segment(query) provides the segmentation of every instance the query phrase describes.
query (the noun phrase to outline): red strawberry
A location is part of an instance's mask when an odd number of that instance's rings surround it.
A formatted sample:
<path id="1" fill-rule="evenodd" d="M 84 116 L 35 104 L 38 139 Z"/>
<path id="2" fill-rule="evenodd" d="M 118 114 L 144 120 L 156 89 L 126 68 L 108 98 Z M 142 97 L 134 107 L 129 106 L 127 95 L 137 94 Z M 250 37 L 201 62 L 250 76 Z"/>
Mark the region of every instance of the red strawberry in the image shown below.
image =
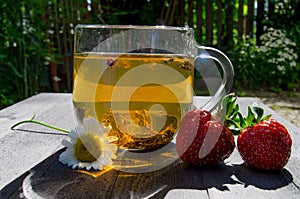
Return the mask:
<path id="1" fill-rule="evenodd" d="M 235 147 L 234 137 L 231 132 L 224 126 L 220 122 L 216 121 L 208 111 L 196 109 L 188 112 L 183 118 L 181 122 L 179 131 L 176 138 L 176 148 L 178 153 L 180 157 L 183 161 L 197 165 L 216 164 L 224 160 L 230 156 L 233 151 Z M 230 99 L 231 110 L 230 111 L 236 115 L 236 109 L 232 107 L 235 103 L 236 98 L 233 102 L 232 99 L 232 95 L 228 98 L 227 96 L 226 100 Z"/>
<path id="2" fill-rule="evenodd" d="M 273 119 L 269 119 L 270 115 L 263 118 L 263 110 L 258 107 L 254 107 L 254 111 L 257 115 L 256 119 L 250 107 L 248 110 L 248 116 L 245 118 L 240 117 L 241 124 L 244 128 L 238 136 L 237 145 L 238 150 L 243 160 L 249 165 L 257 168 L 263 170 L 279 170 L 283 168 L 287 163 L 291 153 L 292 140 L 286 128 L 280 123 Z"/>

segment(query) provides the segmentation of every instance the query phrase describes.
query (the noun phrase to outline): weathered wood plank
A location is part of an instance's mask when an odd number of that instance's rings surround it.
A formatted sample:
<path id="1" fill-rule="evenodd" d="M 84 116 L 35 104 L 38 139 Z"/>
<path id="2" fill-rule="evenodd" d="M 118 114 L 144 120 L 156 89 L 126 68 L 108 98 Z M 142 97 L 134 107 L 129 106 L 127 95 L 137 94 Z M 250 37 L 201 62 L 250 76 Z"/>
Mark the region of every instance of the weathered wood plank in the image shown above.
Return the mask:
<path id="1" fill-rule="evenodd" d="M 169 188 L 168 180 L 173 176 L 169 175 L 172 168 L 164 168 L 160 170 L 147 173 L 141 173 L 137 174 L 133 173 L 126 173 L 124 172 L 120 173 L 116 182 L 115 187 L 121 187 L 118 189 L 113 190 L 112 198 L 150 198 L 148 197 L 155 198 L 163 198 L 166 192 Z"/>
<path id="2" fill-rule="evenodd" d="M 29 197 L 48 198 L 142 198 L 241 198 L 299 198 L 300 194 L 300 158 L 299 151 L 300 133 L 299 129 L 255 98 L 239 98 L 238 103 L 243 114 L 247 113 L 247 106 L 255 102 L 264 107 L 266 112 L 274 114 L 274 118 L 285 124 L 291 134 L 293 141 L 292 154 L 290 160 L 285 169 L 277 173 L 265 173 L 250 168 L 244 164 L 237 150 L 223 164 L 207 167 L 196 167 L 183 163 L 179 160 L 168 166 L 152 172 L 135 174 L 113 170 L 97 172 L 81 172 L 77 170 L 72 170 L 58 161 L 58 156 L 61 152 L 61 141 L 64 136 L 52 130 L 32 124 L 21 125 L 16 131 L 9 130 L 11 125 L 21 120 L 30 118 L 33 113 L 37 113 L 37 119 L 44 122 L 68 129 L 74 128 L 71 101 L 71 94 L 48 94 L 44 93 L 33 97 L 0 111 L 0 149 L 1 153 L 0 166 L 0 198 L 17 198 L 21 196 Z M 202 101 L 209 98 L 196 97 L 196 99 Z"/>
<path id="3" fill-rule="evenodd" d="M 171 189 L 164 198 L 165 199 L 194 199 L 199 198 L 203 199 L 207 198 L 208 199 L 209 197 L 206 191 L 197 190 L 193 189 Z"/>
<path id="4" fill-rule="evenodd" d="M 60 152 L 53 155 L 53 157 L 55 160 L 50 167 L 37 167 L 31 171 L 31 175 L 27 176 L 23 183 L 23 189 L 25 197 L 30 198 L 37 195 L 45 198 L 109 198 L 112 190 L 114 187 L 114 179 L 118 176 L 118 171 L 113 170 L 96 172 L 82 172 L 79 170 L 73 170 L 60 163 L 57 158 Z M 46 162 L 47 161 L 51 158 L 47 158 Z"/>
<path id="5" fill-rule="evenodd" d="M 224 191 L 228 190 L 227 184 L 235 184 L 239 183 L 231 178 L 232 172 L 232 166 L 228 166 L 224 164 L 210 167 L 199 167 L 191 166 L 180 161 L 177 163 L 161 170 L 149 173 L 139 174 L 125 174 L 125 177 L 118 178 L 115 187 L 123 187 L 113 191 L 121 193 L 115 194 L 113 198 L 142 198 L 146 197 L 157 198 L 161 198 L 165 197 L 170 198 L 194 198 L 195 194 L 202 197 L 208 197 L 207 193 L 207 189 L 216 188 L 219 190 Z"/>
<path id="6" fill-rule="evenodd" d="M 49 199 L 56 198 L 110 198 L 111 192 L 114 187 L 114 180 L 118 174 L 117 170 L 83 172 L 79 170 L 73 170 L 61 164 L 58 160 L 58 155 L 65 149 L 63 149 L 49 157 L 33 168 L 23 176 L 22 183 L 17 185 L 17 182 L 13 185 L 20 187 L 21 193 L 25 198 L 45 198 Z M 11 187 L 7 186 L 1 192 L 1 198 L 9 198 L 17 194 L 10 195 Z"/>
<path id="7" fill-rule="evenodd" d="M 71 94 L 44 94 L 40 94 L 16 104 L 1 111 L 0 112 L 0 149 L 1 153 L 0 176 L 0 190 L 8 183 L 24 173 L 50 155 L 62 147 L 61 144 L 61 140 L 65 135 L 53 130 L 33 124 L 26 124 L 17 128 L 18 130 L 10 130 L 10 127 L 14 124 L 22 120 L 29 119 L 36 113 L 36 119 L 40 121 L 67 129 L 72 129 L 74 124 L 72 115 L 71 102 Z"/>
<path id="8" fill-rule="evenodd" d="M 274 119 L 275 119 L 285 125 L 291 136 L 293 143 L 292 147 L 292 151 L 290 159 L 287 165 L 286 164 L 286 169 L 291 173 L 293 178 L 293 182 L 297 188 L 298 190 L 298 197 L 300 197 L 300 153 L 299 155 L 300 148 L 300 144 L 299 146 L 300 140 L 300 129 L 298 128 L 290 122 L 285 119 L 274 111 L 262 103 L 259 104 L 265 109 L 265 110 L 267 114 L 272 114 Z"/>
<path id="9" fill-rule="evenodd" d="M 238 103 L 243 116 L 247 114 L 247 106 L 251 105 L 255 103 L 264 108 L 266 114 L 272 114 L 274 119 L 278 120 L 286 126 L 290 133 L 293 140 L 292 152 L 290 160 L 284 169 L 279 172 L 264 172 L 253 169 L 245 165 L 238 152 L 236 149 L 229 159 L 227 164 L 233 166 L 232 178 L 240 183 L 233 185 L 228 185 L 228 191 L 226 192 L 213 188 L 208 190 L 210 198 L 280 198 L 284 198 L 288 196 L 290 198 L 300 198 L 299 179 L 300 179 L 299 164 L 300 166 L 299 157 L 299 153 L 300 149 L 298 144 L 300 141 L 300 130 L 288 121 L 277 114 L 271 109 L 255 98 L 239 98 Z"/>

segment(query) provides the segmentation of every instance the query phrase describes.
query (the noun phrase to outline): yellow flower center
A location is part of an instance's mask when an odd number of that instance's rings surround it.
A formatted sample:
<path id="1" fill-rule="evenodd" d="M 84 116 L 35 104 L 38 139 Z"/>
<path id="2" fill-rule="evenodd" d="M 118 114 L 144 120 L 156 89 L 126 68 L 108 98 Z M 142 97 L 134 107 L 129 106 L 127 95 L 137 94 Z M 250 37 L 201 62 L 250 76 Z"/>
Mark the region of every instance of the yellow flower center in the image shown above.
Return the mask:
<path id="1" fill-rule="evenodd" d="M 84 134 L 76 140 L 76 142 L 74 145 L 74 154 L 77 159 L 82 162 L 92 162 L 99 158 L 102 152 L 102 144 L 100 138 L 100 136 L 93 134 Z"/>

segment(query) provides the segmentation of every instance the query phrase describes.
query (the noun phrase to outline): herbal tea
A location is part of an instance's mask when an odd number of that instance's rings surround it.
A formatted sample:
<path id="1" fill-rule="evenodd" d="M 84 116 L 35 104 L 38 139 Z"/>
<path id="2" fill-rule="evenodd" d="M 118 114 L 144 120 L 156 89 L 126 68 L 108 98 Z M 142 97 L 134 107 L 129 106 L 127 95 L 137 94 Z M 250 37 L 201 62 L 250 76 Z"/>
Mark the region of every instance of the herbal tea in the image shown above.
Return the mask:
<path id="1" fill-rule="evenodd" d="M 185 112 L 189 110 L 192 104 L 193 94 L 193 84 L 194 58 L 171 54 L 144 54 L 140 53 L 120 54 L 110 54 L 83 53 L 74 55 L 74 77 L 73 100 L 77 121 L 82 122 L 83 117 L 93 117 L 97 118 L 99 122 L 103 122 L 112 127 L 110 134 L 119 137 L 116 143 L 120 148 L 129 149 L 150 149 L 162 146 L 170 142 L 175 134 L 181 119 Z"/>

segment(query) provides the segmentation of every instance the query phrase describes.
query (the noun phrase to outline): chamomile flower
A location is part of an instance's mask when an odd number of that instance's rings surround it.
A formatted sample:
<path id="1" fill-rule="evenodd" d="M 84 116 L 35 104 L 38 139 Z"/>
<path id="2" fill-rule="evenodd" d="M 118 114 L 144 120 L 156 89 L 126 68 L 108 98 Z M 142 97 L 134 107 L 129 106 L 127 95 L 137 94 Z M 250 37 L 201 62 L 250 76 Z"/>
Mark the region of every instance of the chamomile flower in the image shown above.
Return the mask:
<path id="1" fill-rule="evenodd" d="M 67 147 L 66 151 L 60 154 L 59 159 L 60 162 L 69 166 L 72 166 L 73 169 L 77 168 L 82 169 L 86 168 L 88 171 L 92 168 L 96 170 L 103 170 L 106 166 L 110 166 L 113 164 L 112 159 L 116 159 L 117 146 L 112 143 L 118 139 L 114 136 L 109 136 L 110 127 L 105 127 L 102 122 L 99 126 L 97 119 L 93 118 L 83 118 L 83 126 L 79 126 L 76 131 L 72 131 L 68 134 L 71 141 L 63 140 L 62 144 Z"/>

